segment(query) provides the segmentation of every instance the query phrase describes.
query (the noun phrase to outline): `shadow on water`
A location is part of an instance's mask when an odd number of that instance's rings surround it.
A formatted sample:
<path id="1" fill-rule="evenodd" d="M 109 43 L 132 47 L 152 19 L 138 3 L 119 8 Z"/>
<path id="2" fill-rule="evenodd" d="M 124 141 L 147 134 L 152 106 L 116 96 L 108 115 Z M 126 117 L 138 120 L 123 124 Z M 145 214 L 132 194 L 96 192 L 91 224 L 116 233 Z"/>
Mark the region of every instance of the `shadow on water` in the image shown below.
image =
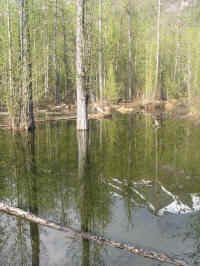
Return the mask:
<path id="1" fill-rule="evenodd" d="M 199 127 L 193 128 L 189 123 L 167 120 L 162 117 L 153 118 L 149 115 L 145 116 L 135 116 L 127 115 L 111 121 L 91 121 L 89 132 L 76 132 L 75 121 L 69 121 L 41 124 L 34 134 L 19 134 L 13 135 L 5 131 L 0 131 L 0 200 L 61 224 L 70 225 L 79 229 L 131 244 L 136 244 L 141 247 L 153 249 L 183 258 L 199 262 L 199 234 L 200 186 L 199 179 L 200 173 L 199 166 L 200 156 Z M 121 251 L 101 246 L 86 240 L 71 239 L 59 232 L 53 230 L 40 228 L 35 224 L 0 213 L 0 265 L 83 265 L 127 265 L 150 266 L 159 265 L 154 262 L 133 256 L 129 256 Z M 158 120 L 160 127 L 155 129 L 154 119 Z"/>

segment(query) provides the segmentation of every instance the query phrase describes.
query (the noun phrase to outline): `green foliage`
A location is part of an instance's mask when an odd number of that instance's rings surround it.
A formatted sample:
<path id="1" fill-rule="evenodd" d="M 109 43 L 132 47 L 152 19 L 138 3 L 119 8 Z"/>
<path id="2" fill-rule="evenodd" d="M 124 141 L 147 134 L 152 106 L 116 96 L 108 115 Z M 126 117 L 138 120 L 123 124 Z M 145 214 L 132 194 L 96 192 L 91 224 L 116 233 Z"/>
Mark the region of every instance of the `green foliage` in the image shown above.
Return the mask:
<path id="1" fill-rule="evenodd" d="M 106 84 L 106 88 L 104 96 L 107 99 L 116 99 L 119 95 L 119 90 L 117 86 L 115 75 L 113 67 L 113 65 L 111 62 L 108 69 L 108 75 Z"/>
<path id="2" fill-rule="evenodd" d="M 132 85 L 136 95 L 141 94 L 147 97 L 151 97 L 154 91 L 156 64 L 157 4 L 156 0 L 141 1 L 117 0 L 102 0 L 102 35 L 99 36 L 99 10 L 98 1 L 87 0 L 87 24 L 85 25 L 87 34 L 87 56 L 88 88 L 98 95 L 98 82 L 99 38 L 102 39 L 102 73 L 104 97 L 110 99 L 114 97 L 127 97 L 128 86 L 129 50 L 132 54 Z M 55 50 L 54 46 L 56 37 L 56 53 L 58 80 L 58 84 L 62 100 L 68 102 L 74 101 L 76 83 L 76 0 L 68 1 L 62 0 L 58 1 L 55 35 L 55 1 L 47 0 L 39 0 L 30 4 L 30 18 L 31 58 L 34 102 L 39 103 L 45 100 L 55 102 L 55 71 L 53 61 Z M 158 88 L 163 88 L 169 97 L 175 97 L 187 95 L 187 88 L 190 87 L 192 97 L 199 94 L 200 72 L 200 63 L 198 59 L 200 55 L 200 35 L 198 25 L 199 3 L 194 7 L 188 7 L 181 11 L 172 12 L 166 0 L 161 10 L 160 35 L 160 55 Z M 7 9 L 6 1 L 0 1 L 0 8 L 1 12 L 0 21 L 0 102 L 5 102 L 9 97 L 8 91 L 9 85 L 8 72 L 9 68 L 8 59 L 8 32 Z M 19 90 L 21 81 L 20 66 L 20 14 L 18 1 L 10 1 L 10 11 L 12 66 L 12 82 L 15 90 Z M 132 38 L 131 47 L 128 47 L 128 25 L 127 12 L 131 12 L 131 34 Z M 164 70 L 164 77 L 161 76 Z"/>

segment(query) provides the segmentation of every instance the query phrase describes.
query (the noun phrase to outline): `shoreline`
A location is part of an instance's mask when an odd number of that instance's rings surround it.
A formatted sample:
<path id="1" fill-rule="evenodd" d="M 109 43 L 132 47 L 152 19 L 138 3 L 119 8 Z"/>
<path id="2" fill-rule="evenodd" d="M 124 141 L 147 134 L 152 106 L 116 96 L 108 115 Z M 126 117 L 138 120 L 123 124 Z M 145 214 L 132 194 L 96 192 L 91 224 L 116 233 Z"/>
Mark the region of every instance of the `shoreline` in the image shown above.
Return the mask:
<path id="1" fill-rule="evenodd" d="M 171 119 L 184 120 L 188 120 L 194 122 L 195 126 L 200 124 L 200 99 L 196 99 L 189 105 L 187 100 L 188 99 L 184 98 L 179 100 L 173 99 L 168 101 L 164 101 L 141 99 L 137 99 L 131 102 L 122 102 L 118 104 L 114 104 L 107 102 L 101 103 L 94 103 L 100 107 L 103 112 L 94 111 L 94 105 L 89 103 L 88 112 L 88 118 L 89 120 L 93 119 L 97 120 L 106 119 L 111 119 L 114 113 L 127 114 L 136 114 L 138 113 L 143 114 L 148 113 L 153 114 L 157 114 L 164 113 L 169 115 Z M 38 123 L 49 121 L 68 120 L 76 120 L 76 105 L 68 105 L 63 103 L 59 105 L 48 105 L 42 108 L 37 109 L 35 113 L 35 122 Z M 0 128 L 4 128 L 9 129 L 8 120 L 8 112 L 4 111 L 0 111 Z"/>

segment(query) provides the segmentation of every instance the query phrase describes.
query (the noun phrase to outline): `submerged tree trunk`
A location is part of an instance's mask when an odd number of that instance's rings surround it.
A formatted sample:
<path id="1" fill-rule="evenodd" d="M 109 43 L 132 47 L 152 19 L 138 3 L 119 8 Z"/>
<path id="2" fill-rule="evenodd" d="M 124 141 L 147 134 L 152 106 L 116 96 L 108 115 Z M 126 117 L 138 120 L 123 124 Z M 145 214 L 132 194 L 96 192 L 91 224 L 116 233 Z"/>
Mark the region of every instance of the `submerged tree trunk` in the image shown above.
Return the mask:
<path id="1" fill-rule="evenodd" d="M 84 14 L 85 6 L 85 1 L 81 0 L 77 0 L 77 12 L 76 41 L 76 81 L 77 103 L 77 129 L 80 130 L 87 130 L 88 128 L 88 98 L 86 85 L 85 81 L 86 77 L 86 73 L 84 71 L 84 67 L 83 62 L 85 61 L 84 58 L 84 44 L 85 44 L 84 40 L 85 38 L 84 34 L 85 20 Z"/>
<path id="2" fill-rule="evenodd" d="M 85 172 L 88 164 L 88 132 L 86 131 L 81 131 L 77 133 L 78 147 L 78 154 L 79 172 L 79 178 L 81 179 L 85 176 Z"/>

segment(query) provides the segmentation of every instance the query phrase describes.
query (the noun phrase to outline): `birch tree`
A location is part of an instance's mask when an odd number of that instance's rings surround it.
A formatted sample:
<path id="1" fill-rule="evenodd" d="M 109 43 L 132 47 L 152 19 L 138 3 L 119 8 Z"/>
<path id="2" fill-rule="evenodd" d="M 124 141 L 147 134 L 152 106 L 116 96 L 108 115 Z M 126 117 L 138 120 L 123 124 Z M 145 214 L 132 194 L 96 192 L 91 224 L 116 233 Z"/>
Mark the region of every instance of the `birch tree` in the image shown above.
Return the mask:
<path id="1" fill-rule="evenodd" d="M 77 129 L 80 130 L 87 130 L 88 128 L 88 99 L 87 90 L 85 86 L 86 73 L 84 71 L 84 66 L 83 64 L 85 60 L 84 59 L 84 55 L 85 35 L 84 37 L 85 29 L 84 31 L 85 23 L 85 18 L 84 14 L 85 6 L 85 0 L 77 0 L 77 16 L 76 37 L 76 82 L 77 104 Z"/>

